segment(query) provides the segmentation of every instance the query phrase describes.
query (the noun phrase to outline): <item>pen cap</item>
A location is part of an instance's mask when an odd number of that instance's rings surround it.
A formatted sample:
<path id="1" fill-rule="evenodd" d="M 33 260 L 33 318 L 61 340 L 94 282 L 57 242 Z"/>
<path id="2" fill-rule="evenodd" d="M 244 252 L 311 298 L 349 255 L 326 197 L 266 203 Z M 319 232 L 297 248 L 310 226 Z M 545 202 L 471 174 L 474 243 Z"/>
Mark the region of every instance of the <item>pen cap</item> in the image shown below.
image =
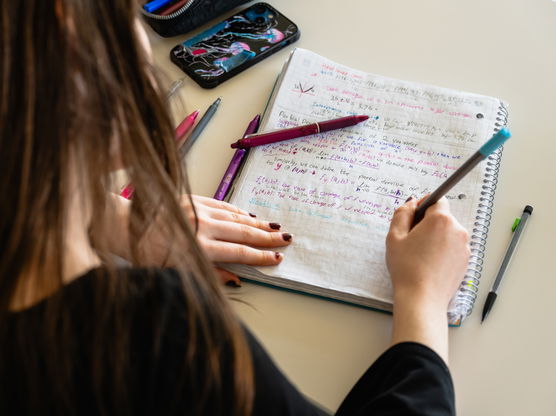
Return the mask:
<path id="1" fill-rule="evenodd" d="M 503 128 L 498 132 L 479 149 L 479 152 L 485 157 L 489 156 L 493 152 L 499 147 L 507 140 L 512 136 L 507 128 Z"/>
<path id="2" fill-rule="evenodd" d="M 526 212 L 530 214 L 531 215 L 533 211 L 533 207 L 529 205 L 526 205 L 523 212 Z"/>

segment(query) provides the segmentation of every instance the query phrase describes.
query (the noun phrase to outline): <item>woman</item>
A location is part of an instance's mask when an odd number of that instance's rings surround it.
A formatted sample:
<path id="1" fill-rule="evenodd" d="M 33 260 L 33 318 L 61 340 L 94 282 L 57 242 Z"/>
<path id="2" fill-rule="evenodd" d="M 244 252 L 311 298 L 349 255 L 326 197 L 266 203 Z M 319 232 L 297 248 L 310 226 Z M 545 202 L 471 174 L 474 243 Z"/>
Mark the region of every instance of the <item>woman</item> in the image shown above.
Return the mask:
<path id="1" fill-rule="evenodd" d="M 189 194 L 173 140 L 173 132 L 156 78 L 141 43 L 135 17 L 138 5 L 131 0 L 28 0 L 24 2 L 1 0 L 0 127 L 0 188 L 5 199 L 0 218 L 0 414 L 80 414 L 311 415 L 319 412 L 286 380 L 247 329 L 242 327 L 223 295 L 212 262 L 238 262 L 263 265 L 278 264 L 283 258 L 271 248 L 289 244 L 293 238 L 274 223 L 264 222 L 231 205 L 200 197 L 177 197 L 181 193 Z M 409 230 L 417 202 L 413 199 L 395 212 L 387 242 L 387 262 L 395 288 L 392 346 L 365 374 L 340 407 L 338 414 L 454 414 L 453 391 L 447 366 L 447 305 L 464 272 L 468 257 L 467 234 L 451 215 L 445 200 L 430 208 L 423 222 Z M 110 171 L 122 165 L 127 168 L 136 191 L 132 203 L 110 194 Z M 129 260 L 131 267 L 117 267 L 113 254 Z"/>

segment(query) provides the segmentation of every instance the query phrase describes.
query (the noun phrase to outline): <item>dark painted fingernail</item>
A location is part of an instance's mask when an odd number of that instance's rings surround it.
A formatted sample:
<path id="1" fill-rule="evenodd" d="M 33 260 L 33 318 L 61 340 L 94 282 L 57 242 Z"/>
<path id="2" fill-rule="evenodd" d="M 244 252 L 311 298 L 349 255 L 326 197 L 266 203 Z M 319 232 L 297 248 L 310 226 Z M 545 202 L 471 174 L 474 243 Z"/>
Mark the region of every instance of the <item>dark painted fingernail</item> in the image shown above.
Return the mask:
<path id="1" fill-rule="evenodd" d="M 281 225 L 277 223 L 271 222 L 270 224 L 269 222 L 269 227 L 274 230 L 279 230 L 281 227 Z"/>
<path id="2" fill-rule="evenodd" d="M 249 216 L 254 218 L 258 217 L 254 214 L 252 213 L 249 213 Z"/>
<path id="3" fill-rule="evenodd" d="M 407 203 L 408 202 L 412 200 L 413 198 L 413 196 L 409 196 L 411 197 L 407 198 L 405 202 Z"/>
<path id="4" fill-rule="evenodd" d="M 282 236 L 283 240 L 287 242 L 291 241 L 292 239 L 292 234 L 288 233 L 283 233 Z"/>
<path id="5" fill-rule="evenodd" d="M 281 261 L 283 258 L 283 254 L 279 252 L 275 252 L 275 256 L 276 260 L 277 260 Z"/>
<path id="6" fill-rule="evenodd" d="M 231 279 L 226 282 L 226 286 L 238 288 L 239 287 L 241 287 L 241 284 L 239 280 L 236 281 L 236 280 Z"/>

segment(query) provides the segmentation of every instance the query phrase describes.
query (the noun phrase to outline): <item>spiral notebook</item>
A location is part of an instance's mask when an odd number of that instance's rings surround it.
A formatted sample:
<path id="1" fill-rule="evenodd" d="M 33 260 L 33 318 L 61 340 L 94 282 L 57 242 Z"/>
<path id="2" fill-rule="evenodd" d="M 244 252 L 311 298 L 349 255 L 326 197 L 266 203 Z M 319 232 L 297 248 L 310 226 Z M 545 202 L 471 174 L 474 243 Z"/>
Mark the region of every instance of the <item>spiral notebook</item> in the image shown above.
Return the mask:
<path id="1" fill-rule="evenodd" d="M 393 211 L 410 196 L 420 197 L 432 191 L 507 122 L 506 105 L 497 98 L 393 79 L 360 71 L 332 61 L 312 52 L 297 48 L 291 55 L 278 79 L 261 123 L 261 131 L 285 128 L 349 115 L 364 114 L 370 116 L 369 120 L 356 126 L 251 149 L 242 171 L 236 180 L 230 202 L 271 221 L 278 222 L 294 235 L 294 243 L 285 249 L 285 258 L 281 265 L 270 267 L 231 266 L 231 270 L 243 277 L 276 286 L 387 311 L 392 310 L 393 292 L 385 261 L 385 239 Z M 457 326 L 471 313 L 477 294 L 501 157 L 501 148 L 479 165 L 447 195 L 453 213 L 471 234 L 472 255 L 466 275 L 449 308 L 449 323 Z"/>

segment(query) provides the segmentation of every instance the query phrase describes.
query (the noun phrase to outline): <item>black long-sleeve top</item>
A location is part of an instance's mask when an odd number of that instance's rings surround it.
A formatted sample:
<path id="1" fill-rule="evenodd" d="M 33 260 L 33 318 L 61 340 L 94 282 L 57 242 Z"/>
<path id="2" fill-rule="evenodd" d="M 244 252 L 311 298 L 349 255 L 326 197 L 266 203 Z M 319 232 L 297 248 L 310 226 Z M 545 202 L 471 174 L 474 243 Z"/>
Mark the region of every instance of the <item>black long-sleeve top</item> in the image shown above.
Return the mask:
<path id="1" fill-rule="evenodd" d="M 184 310 L 186 306 L 178 275 L 173 270 L 157 270 L 153 280 L 153 273 L 142 269 L 126 269 L 119 272 L 118 278 L 132 279 L 134 286 L 133 296 L 136 307 L 128 308 L 127 313 L 134 314 L 129 355 L 132 368 L 126 386 L 129 391 L 129 403 L 104 403 L 104 413 L 117 415 L 123 405 L 132 415 L 187 414 L 191 409 L 192 396 L 186 392 L 179 397 L 168 397 L 168 392 L 175 391 L 174 385 L 180 380 L 186 339 Z M 337 411 L 337 415 L 409 415 L 443 416 L 455 414 L 453 385 L 449 371 L 442 359 L 428 347 L 415 343 L 402 343 L 392 347 L 379 357 L 354 386 Z M 61 289 L 64 311 L 74 323 L 74 336 L 82 362 L 76 364 L 74 394 L 78 395 L 82 404 L 79 414 L 99 414 L 91 389 L 88 358 L 93 342 L 92 329 L 95 316 L 103 311 L 92 310 L 94 303 L 82 300 L 95 297 L 96 279 L 105 279 L 108 275 L 98 268 L 80 277 Z M 1 340 L 8 348 L 0 359 L 4 361 L 0 373 L 0 411 L 4 414 L 28 414 L 26 391 L 30 378 L 41 386 L 40 392 L 45 414 L 59 414 L 54 381 L 44 372 L 29 374 L 25 361 L 34 355 L 39 361 L 49 359 L 40 339 L 31 332 L 39 327 L 31 324 L 28 329 L 33 340 L 31 352 L 9 347 L 10 339 Z M 278 416 L 301 415 L 322 415 L 321 411 L 311 403 L 288 381 L 252 334 L 246 329 L 246 335 L 251 352 L 254 368 L 255 394 L 253 415 Z M 46 300 L 26 310 L 12 314 L 6 333 L 8 338 L 21 318 L 39 326 L 46 307 Z M 151 354 L 155 331 L 160 334 L 159 357 L 154 363 Z M 203 360 L 203 350 L 199 348 L 196 359 Z M 223 380 L 232 380 L 232 374 L 224 375 Z M 109 349 L 110 339 L 103 339 Z"/>

